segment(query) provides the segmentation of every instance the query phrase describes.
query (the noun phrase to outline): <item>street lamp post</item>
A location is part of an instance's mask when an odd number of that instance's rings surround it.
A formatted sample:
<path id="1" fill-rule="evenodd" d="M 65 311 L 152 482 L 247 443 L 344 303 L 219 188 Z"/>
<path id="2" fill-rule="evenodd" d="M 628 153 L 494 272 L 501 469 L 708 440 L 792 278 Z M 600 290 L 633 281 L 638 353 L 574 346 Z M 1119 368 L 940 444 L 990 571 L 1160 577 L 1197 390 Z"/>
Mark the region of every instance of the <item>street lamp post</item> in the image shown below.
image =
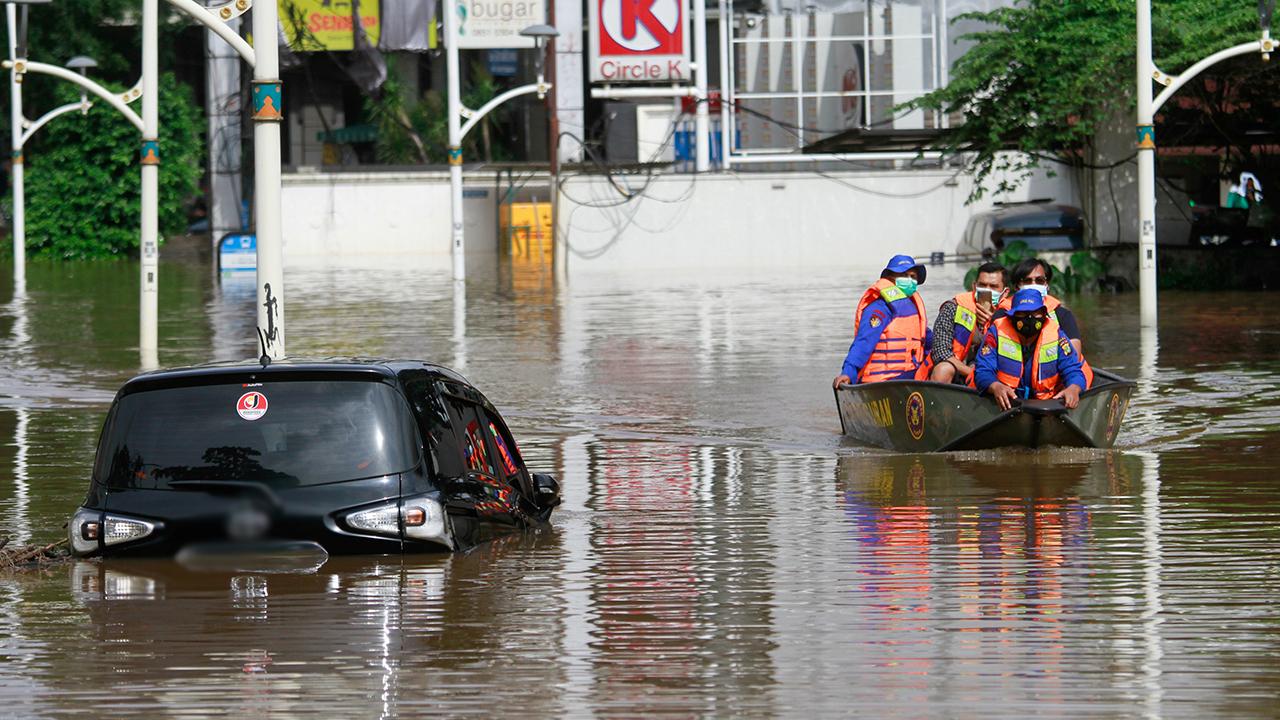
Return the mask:
<path id="1" fill-rule="evenodd" d="M 543 65 L 541 55 L 547 41 L 557 36 L 559 31 L 548 25 L 534 25 L 521 30 L 520 34 L 534 39 L 539 54 L 536 82 L 509 90 L 495 97 L 477 110 L 471 110 L 462 106 L 460 86 L 458 19 L 454 2 L 449 2 L 450 8 L 445 17 L 446 35 L 447 89 L 448 101 L 447 106 L 449 143 L 448 154 L 451 189 L 451 244 L 453 276 L 454 281 L 464 281 L 466 276 L 463 197 L 462 142 L 468 132 L 487 114 L 506 101 L 525 94 L 536 93 L 542 100 L 551 87 L 542 74 Z"/>
<path id="2" fill-rule="evenodd" d="M 158 247 L 160 236 L 158 224 L 158 186 L 160 161 L 158 103 L 158 0 L 143 0 L 142 13 L 142 108 L 143 129 L 140 148 L 141 204 L 140 269 L 141 274 L 140 301 L 140 356 L 143 369 L 158 368 Z"/>
<path id="3" fill-rule="evenodd" d="M 1141 326 L 1155 328 L 1158 319 L 1157 294 L 1155 206 L 1155 148 L 1154 115 L 1172 95 L 1210 66 L 1229 58 L 1258 52 L 1265 62 L 1276 49 L 1276 41 L 1271 37 L 1270 26 L 1276 0 L 1259 0 L 1258 8 L 1261 31 L 1259 40 L 1240 44 L 1208 55 L 1178 75 L 1170 76 L 1157 68 L 1152 53 L 1152 33 L 1151 0 L 1137 0 L 1137 44 L 1136 48 L 1137 82 L 1137 144 L 1139 208 L 1139 281 Z M 1153 82 L 1163 85 L 1164 89 L 1154 97 Z"/>
<path id="4" fill-rule="evenodd" d="M 10 74 L 11 118 L 11 182 L 13 198 L 12 238 L 13 242 L 15 293 L 25 288 L 25 263 L 24 160 L 22 151 L 23 115 L 21 87 L 21 73 L 16 66 L 18 59 L 25 59 L 29 4 L 47 4 L 51 0 L 5 0 L 8 35 L 9 58 L 15 65 Z M 22 5 L 20 21 L 17 5 Z"/>

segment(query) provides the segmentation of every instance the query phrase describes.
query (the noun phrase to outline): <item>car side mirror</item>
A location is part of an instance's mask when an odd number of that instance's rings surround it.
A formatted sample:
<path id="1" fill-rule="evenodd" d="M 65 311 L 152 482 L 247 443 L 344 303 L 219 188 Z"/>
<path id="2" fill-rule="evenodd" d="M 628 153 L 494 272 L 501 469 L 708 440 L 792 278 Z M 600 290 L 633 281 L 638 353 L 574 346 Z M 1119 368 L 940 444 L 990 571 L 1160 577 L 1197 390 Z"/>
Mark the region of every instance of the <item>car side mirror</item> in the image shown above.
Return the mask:
<path id="1" fill-rule="evenodd" d="M 560 485 L 557 479 L 552 475 L 548 474 L 534 473 L 532 476 L 535 494 L 534 503 L 540 508 L 546 510 L 553 508 L 561 504 Z"/>

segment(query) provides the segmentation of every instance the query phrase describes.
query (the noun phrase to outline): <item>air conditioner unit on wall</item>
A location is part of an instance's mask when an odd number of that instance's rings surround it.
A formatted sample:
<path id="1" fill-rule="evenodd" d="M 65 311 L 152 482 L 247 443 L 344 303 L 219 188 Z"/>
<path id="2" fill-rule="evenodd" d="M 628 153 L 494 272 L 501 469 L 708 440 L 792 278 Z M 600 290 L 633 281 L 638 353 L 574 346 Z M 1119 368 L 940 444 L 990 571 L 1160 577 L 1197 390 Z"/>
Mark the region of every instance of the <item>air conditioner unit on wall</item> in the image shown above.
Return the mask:
<path id="1" fill-rule="evenodd" d="M 677 117 L 672 103 L 658 103 L 640 104 L 629 102 L 608 102 L 605 107 L 607 113 L 605 147 L 608 160 L 616 164 L 656 162 L 669 163 L 674 161 L 673 125 Z"/>

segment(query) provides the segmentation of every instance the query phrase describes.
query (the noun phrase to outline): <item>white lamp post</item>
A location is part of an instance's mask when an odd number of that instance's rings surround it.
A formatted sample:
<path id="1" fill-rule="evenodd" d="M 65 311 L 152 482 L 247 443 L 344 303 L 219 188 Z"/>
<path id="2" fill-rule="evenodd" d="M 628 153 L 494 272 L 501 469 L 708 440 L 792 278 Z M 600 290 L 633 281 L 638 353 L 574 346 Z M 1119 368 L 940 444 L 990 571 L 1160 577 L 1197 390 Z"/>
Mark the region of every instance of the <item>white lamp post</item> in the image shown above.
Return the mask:
<path id="1" fill-rule="evenodd" d="M 16 65 L 10 75 L 11 115 L 11 180 L 13 196 L 13 221 L 12 234 L 13 244 L 15 292 L 25 289 L 25 254 L 24 173 L 22 148 L 23 114 L 21 88 L 21 73 L 16 67 L 18 59 L 26 57 L 26 41 L 29 5 L 36 4 L 46 4 L 51 0 L 5 0 L 10 61 Z M 17 5 L 22 5 L 19 22 Z"/>
<path id="2" fill-rule="evenodd" d="M 1172 95 L 1210 66 L 1232 57 L 1258 52 L 1266 62 L 1277 45 L 1270 33 L 1270 21 L 1276 0 L 1258 0 L 1261 29 L 1260 40 L 1240 44 L 1214 53 L 1202 59 L 1177 76 L 1168 75 L 1157 68 L 1152 53 L 1151 0 L 1137 0 L 1137 130 L 1139 199 L 1139 282 L 1141 323 L 1143 327 L 1156 327 L 1158 318 L 1157 295 L 1155 205 L 1155 148 L 1154 115 Z M 1158 95 L 1153 98 L 1153 82 L 1166 86 Z"/>
<path id="3" fill-rule="evenodd" d="M 445 13 L 446 43 L 449 147 L 448 152 L 451 188 L 451 223 L 453 280 L 462 282 L 466 276 L 465 261 L 464 212 L 463 207 L 462 142 L 468 132 L 487 114 L 506 101 L 525 94 L 536 93 L 541 100 L 551 88 L 542 75 L 543 62 L 542 54 L 548 40 L 558 36 L 558 31 L 552 26 L 543 24 L 530 26 L 520 31 L 521 35 L 534 38 L 538 53 L 536 82 L 509 90 L 495 97 L 477 110 L 466 109 L 461 102 L 457 16 L 451 1 L 449 11 Z"/>

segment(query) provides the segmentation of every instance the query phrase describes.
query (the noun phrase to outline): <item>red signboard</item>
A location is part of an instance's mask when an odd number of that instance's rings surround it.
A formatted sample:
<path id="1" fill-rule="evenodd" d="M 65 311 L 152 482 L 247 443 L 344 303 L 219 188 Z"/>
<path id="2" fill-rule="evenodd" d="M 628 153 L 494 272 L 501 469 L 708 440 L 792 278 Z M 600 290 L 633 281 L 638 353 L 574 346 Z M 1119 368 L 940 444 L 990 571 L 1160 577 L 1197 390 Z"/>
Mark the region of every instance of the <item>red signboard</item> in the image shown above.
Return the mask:
<path id="1" fill-rule="evenodd" d="M 686 0 L 589 0 L 591 77 L 593 82 L 677 82 L 690 80 L 689 66 L 688 17 Z"/>

